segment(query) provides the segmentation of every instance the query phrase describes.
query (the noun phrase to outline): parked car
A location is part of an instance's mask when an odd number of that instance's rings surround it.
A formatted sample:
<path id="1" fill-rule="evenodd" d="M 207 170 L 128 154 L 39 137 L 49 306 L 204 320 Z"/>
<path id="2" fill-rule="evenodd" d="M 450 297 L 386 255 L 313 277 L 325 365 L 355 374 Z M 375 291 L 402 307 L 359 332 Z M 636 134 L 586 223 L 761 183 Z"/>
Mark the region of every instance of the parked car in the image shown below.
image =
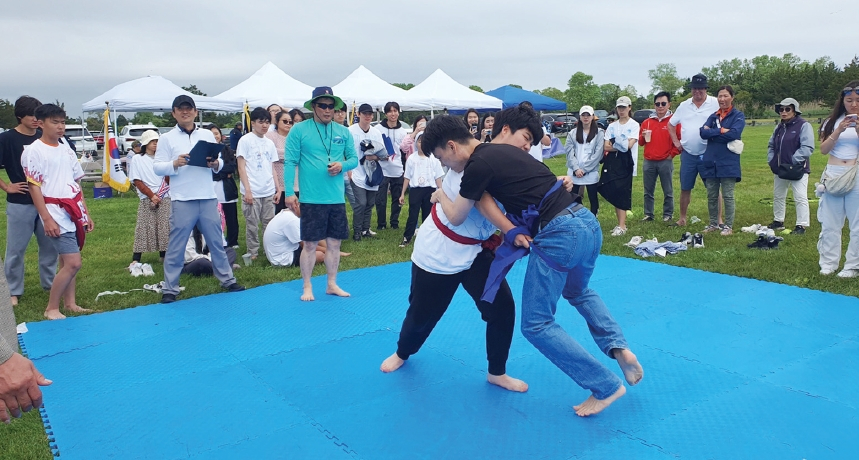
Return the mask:
<path id="1" fill-rule="evenodd" d="M 605 130 L 612 121 L 609 116 L 609 113 L 605 110 L 594 110 L 594 116 L 596 117 L 597 123 L 599 127 Z"/>
<path id="2" fill-rule="evenodd" d="M 632 118 L 640 124 L 645 120 L 655 113 L 655 109 L 641 109 L 643 110 L 638 110 L 633 113 Z"/>
<path id="3" fill-rule="evenodd" d="M 159 133 L 159 135 L 163 135 L 166 133 L 170 131 L 175 127 L 173 126 L 170 126 L 166 127 L 158 127 L 157 129 Z"/>
<path id="4" fill-rule="evenodd" d="M 131 146 L 133 142 L 139 140 L 143 133 L 148 130 L 158 130 L 160 129 L 151 123 L 146 125 L 128 125 L 122 128 L 122 129 L 117 137 L 117 146 L 122 153 L 126 153 L 131 150 Z"/>
<path id="5" fill-rule="evenodd" d="M 89 131 L 83 125 L 66 125 L 65 134 L 75 145 L 76 152 L 80 157 L 88 154 L 96 157 L 98 148 L 95 140 Z"/>
<path id="6" fill-rule="evenodd" d="M 568 132 L 574 128 L 578 118 L 571 114 L 544 114 L 541 118 L 542 122 L 549 132 L 554 134 L 557 133 L 564 133 Z"/>
<path id="7" fill-rule="evenodd" d="M 94 139 L 96 143 L 99 150 L 103 149 L 104 145 L 104 133 L 103 131 L 100 131 L 96 132 L 91 132 L 92 136 Z"/>

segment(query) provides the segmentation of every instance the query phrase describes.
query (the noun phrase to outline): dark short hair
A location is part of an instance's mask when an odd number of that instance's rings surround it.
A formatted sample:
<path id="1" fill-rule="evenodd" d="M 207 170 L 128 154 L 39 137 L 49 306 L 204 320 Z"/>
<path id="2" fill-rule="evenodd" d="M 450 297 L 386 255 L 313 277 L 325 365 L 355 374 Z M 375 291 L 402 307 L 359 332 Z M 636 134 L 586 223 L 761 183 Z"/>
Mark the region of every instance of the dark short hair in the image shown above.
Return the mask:
<path id="1" fill-rule="evenodd" d="M 250 115 L 251 121 L 269 121 L 271 118 L 271 114 L 267 110 L 261 107 L 257 107 L 253 109 Z"/>
<path id="2" fill-rule="evenodd" d="M 36 108 L 34 114 L 36 119 L 42 121 L 46 120 L 50 118 L 62 118 L 64 121 L 66 117 L 66 111 L 61 107 L 54 104 L 43 104 Z"/>
<path id="3" fill-rule="evenodd" d="M 533 106 L 531 102 L 529 101 L 524 101 L 520 103 L 520 106 L 527 107 L 533 109 Z"/>
<path id="4" fill-rule="evenodd" d="M 662 97 L 666 97 L 668 102 L 671 102 L 671 95 L 669 92 L 665 91 L 659 91 L 654 97 L 653 101 L 656 102 L 656 100 Z"/>
<path id="5" fill-rule="evenodd" d="M 38 99 L 25 95 L 17 99 L 14 105 L 14 114 L 19 124 L 23 118 L 27 116 L 34 116 L 36 109 L 42 104 Z"/>
<path id="6" fill-rule="evenodd" d="M 532 135 L 532 145 L 537 145 L 543 137 L 542 125 L 539 117 L 530 104 L 521 103 L 520 105 L 502 110 L 495 114 L 495 119 L 492 134 L 493 139 L 499 135 L 504 126 L 508 126 L 512 133 L 522 129 L 528 129 Z"/>
<path id="7" fill-rule="evenodd" d="M 265 110 L 268 112 L 271 108 L 277 106 L 275 107 L 282 108 L 282 107 L 278 104 L 270 104 Z"/>
<path id="8" fill-rule="evenodd" d="M 284 116 L 289 116 L 289 112 L 281 111 L 275 115 L 275 124 L 279 124 L 281 120 Z M 290 117 L 289 120 L 292 121 L 292 117 Z"/>
<path id="9" fill-rule="evenodd" d="M 725 90 L 733 97 L 735 93 L 734 94 L 734 90 L 731 85 L 722 85 L 724 86 L 720 86 L 716 92 L 717 96 L 718 94 L 718 92 L 722 90 Z"/>
<path id="10" fill-rule="evenodd" d="M 426 155 L 431 155 L 435 148 L 441 147 L 451 140 L 460 144 L 465 144 L 474 139 L 473 135 L 464 121 L 459 117 L 447 115 L 438 115 L 428 122 L 424 133 L 421 137 L 421 148 Z"/>
<path id="11" fill-rule="evenodd" d="M 391 108 L 395 108 L 398 112 L 401 112 L 400 105 L 396 102 L 393 101 L 386 103 L 384 107 L 384 111 L 385 113 L 389 112 Z"/>
<path id="12" fill-rule="evenodd" d="M 293 122 L 296 116 L 296 115 L 300 117 L 303 122 L 306 119 L 305 114 L 300 110 L 295 108 L 291 110 L 288 113 L 293 120 Z"/>
<path id="13" fill-rule="evenodd" d="M 210 123 L 205 125 L 204 124 L 204 129 L 209 130 L 215 129 L 217 128 L 220 132 L 220 128 L 214 123 Z"/>

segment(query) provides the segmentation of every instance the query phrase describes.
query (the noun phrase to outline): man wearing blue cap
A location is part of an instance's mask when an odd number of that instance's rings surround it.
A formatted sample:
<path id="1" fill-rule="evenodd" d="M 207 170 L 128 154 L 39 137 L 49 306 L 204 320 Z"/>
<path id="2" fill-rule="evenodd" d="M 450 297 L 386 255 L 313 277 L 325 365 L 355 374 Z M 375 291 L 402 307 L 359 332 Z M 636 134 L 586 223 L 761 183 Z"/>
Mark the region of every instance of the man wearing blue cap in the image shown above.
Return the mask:
<path id="1" fill-rule="evenodd" d="M 325 257 L 327 276 L 327 294 L 348 297 L 349 293 L 341 289 L 336 283 L 340 254 L 341 241 L 349 237 L 349 231 L 344 198 L 345 189 L 343 176 L 345 172 L 359 166 L 351 133 L 345 126 L 332 122 L 335 109 L 343 109 L 345 105 L 341 99 L 334 95 L 330 87 L 319 87 L 314 89 L 311 99 L 303 105 L 314 114 L 312 119 L 294 126 L 287 139 L 284 170 L 291 173 L 283 175 L 286 194 L 285 204 L 302 217 L 300 233 L 304 246 L 301 256 L 300 266 L 303 282 L 303 293 L 300 300 L 308 301 L 314 300 L 310 279 L 315 262 L 316 247 L 320 240 L 325 240 L 328 248 Z M 293 192 L 294 176 L 292 172 L 297 165 L 299 172 L 300 202 Z"/>

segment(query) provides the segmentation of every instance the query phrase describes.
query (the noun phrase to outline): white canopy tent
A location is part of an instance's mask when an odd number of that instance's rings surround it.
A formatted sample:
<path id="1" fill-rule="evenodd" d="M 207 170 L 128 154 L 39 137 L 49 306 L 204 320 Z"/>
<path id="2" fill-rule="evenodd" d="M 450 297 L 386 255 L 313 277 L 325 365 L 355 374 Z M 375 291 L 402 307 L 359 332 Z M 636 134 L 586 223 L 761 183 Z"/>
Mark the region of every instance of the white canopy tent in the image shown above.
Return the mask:
<path id="1" fill-rule="evenodd" d="M 271 104 L 277 104 L 285 108 L 302 108 L 305 101 L 309 100 L 312 94 L 313 88 L 291 77 L 273 63 L 269 61 L 247 79 L 231 88 L 215 96 L 216 98 L 238 102 L 242 104 L 246 102 L 251 109 L 255 107 L 266 107 Z"/>
<path id="2" fill-rule="evenodd" d="M 108 103 L 112 112 L 171 111 L 174 98 L 184 94 L 192 97 L 199 110 L 236 112 L 242 109 L 242 102 L 224 100 L 214 97 L 209 97 L 194 95 L 161 76 L 148 76 L 120 84 L 99 96 L 83 104 L 82 108 L 83 112 L 103 111 Z"/>
<path id="3" fill-rule="evenodd" d="M 353 105 L 359 105 L 365 103 L 370 104 L 374 109 L 382 111 L 387 102 L 395 101 L 399 104 L 402 111 L 427 110 L 431 108 L 428 104 L 417 101 L 406 91 L 385 81 L 366 68 L 362 64 L 341 82 L 332 88 L 335 95 L 341 98 L 351 111 Z"/>
<path id="4" fill-rule="evenodd" d="M 439 68 L 423 81 L 408 91 L 413 100 L 429 105 L 432 110 L 465 110 L 471 108 L 478 109 L 502 109 L 503 102 L 499 99 L 473 90 L 457 82 Z"/>

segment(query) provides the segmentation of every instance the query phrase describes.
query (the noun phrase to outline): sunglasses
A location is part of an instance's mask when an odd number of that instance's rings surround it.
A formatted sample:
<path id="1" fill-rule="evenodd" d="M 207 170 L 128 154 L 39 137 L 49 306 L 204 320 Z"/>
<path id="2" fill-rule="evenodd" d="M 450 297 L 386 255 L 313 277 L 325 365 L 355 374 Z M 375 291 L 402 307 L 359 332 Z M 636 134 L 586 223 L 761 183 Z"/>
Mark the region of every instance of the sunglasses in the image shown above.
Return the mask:
<path id="1" fill-rule="evenodd" d="M 792 106 L 780 106 L 775 108 L 777 113 L 790 112 L 793 110 Z"/>
<path id="2" fill-rule="evenodd" d="M 280 121 L 288 125 L 292 125 L 293 123 L 293 121 L 288 119 L 283 119 Z"/>
<path id="3" fill-rule="evenodd" d="M 855 95 L 859 95 L 859 86 L 855 87 L 845 87 L 842 92 L 843 96 L 848 96 L 851 92 L 857 94 Z"/>
<path id="4" fill-rule="evenodd" d="M 315 105 L 319 108 L 323 110 L 332 110 L 335 108 L 335 104 L 333 103 L 328 104 L 322 103 L 316 103 Z"/>
<path id="5" fill-rule="evenodd" d="M 655 101 L 654 106 L 659 107 L 663 107 L 668 105 L 668 102 L 656 102 Z"/>

